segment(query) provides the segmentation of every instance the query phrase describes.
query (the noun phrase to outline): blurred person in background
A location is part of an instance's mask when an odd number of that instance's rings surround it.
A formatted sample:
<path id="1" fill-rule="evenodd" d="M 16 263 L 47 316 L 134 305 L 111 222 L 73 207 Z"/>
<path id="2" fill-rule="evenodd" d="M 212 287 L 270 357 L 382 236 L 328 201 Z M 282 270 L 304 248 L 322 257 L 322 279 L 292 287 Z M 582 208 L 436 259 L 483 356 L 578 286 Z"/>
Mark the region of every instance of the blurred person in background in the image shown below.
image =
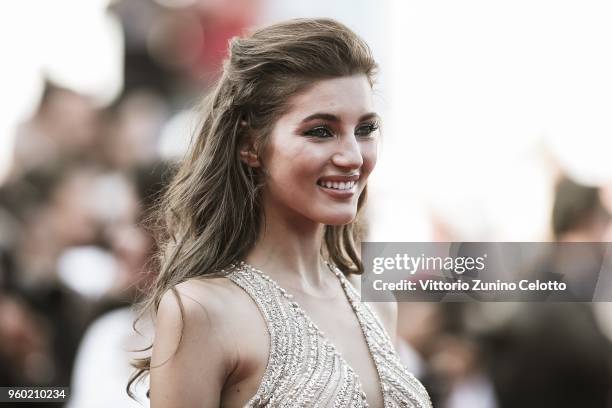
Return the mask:
<path id="1" fill-rule="evenodd" d="M 51 375 L 50 371 L 53 370 L 53 362 L 49 359 L 51 358 L 49 329 L 44 320 L 37 316 L 25 302 L 12 294 L 0 293 L 0 368 L 0 385 L 5 386 L 24 386 L 42 384 L 47 384 Z"/>
<path id="2" fill-rule="evenodd" d="M 91 98 L 73 91 L 59 87 L 51 83 L 47 83 L 38 111 L 30 120 L 20 126 L 16 139 L 13 166 L 11 178 L 17 178 L 34 170 L 51 168 L 66 160 L 72 160 L 91 161 L 96 159 L 97 151 L 95 147 L 99 137 L 101 121 L 100 112 Z"/>
<path id="3" fill-rule="evenodd" d="M 162 128 L 169 116 L 167 102 L 157 93 L 145 88 L 140 88 L 126 94 L 104 113 L 105 121 L 102 132 L 102 136 L 98 142 L 101 164 L 108 170 L 130 173 L 144 166 L 149 166 L 158 159 L 157 152 L 158 139 Z"/>
<path id="4" fill-rule="evenodd" d="M 468 324 L 469 315 L 474 312 L 474 307 L 479 308 L 481 304 L 441 303 L 443 294 L 429 294 L 419 302 L 409 301 L 411 297 L 404 297 L 402 293 L 398 293 L 399 308 L 398 329 L 398 351 L 403 362 L 422 380 L 429 391 L 434 406 L 442 408 L 496 408 L 497 404 L 493 386 L 486 369 L 481 338 Z M 430 212 L 430 219 L 432 230 L 432 242 L 450 242 L 461 241 L 457 233 L 435 212 Z M 423 271 L 422 277 L 427 276 L 427 271 Z"/>
<path id="5" fill-rule="evenodd" d="M 548 264 L 543 267 L 570 284 L 573 289 L 573 295 L 575 299 L 589 302 L 594 300 L 596 287 L 600 279 L 600 274 L 606 270 L 605 263 L 609 246 L 606 242 L 609 238 L 611 215 L 603 204 L 600 189 L 596 187 L 584 186 L 568 178 L 563 178 L 556 184 L 556 191 L 552 214 L 552 229 L 557 244 L 549 258 Z"/>
<path id="6" fill-rule="evenodd" d="M 441 331 L 432 341 L 430 346 L 429 359 L 434 386 L 439 393 L 440 401 L 439 406 L 445 408 L 461 408 L 465 407 L 480 408 L 497 408 L 499 404 L 492 379 L 488 371 L 488 357 L 485 352 L 487 344 L 481 331 L 471 326 L 470 321 L 474 319 L 485 305 L 478 303 L 456 303 L 449 302 L 439 304 L 441 319 Z"/>
<path id="7" fill-rule="evenodd" d="M 487 345 L 485 338 L 480 331 L 471 327 L 469 321 L 479 314 L 479 308 L 486 308 L 487 304 L 446 302 L 441 303 L 425 302 L 401 302 L 399 307 L 402 318 L 398 324 L 398 331 L 400 356 L 409 367 L 416 366 L 418 375 L 423 381 L 430 393 L 433 405 L 442 408 L 495 408 L 499 407 L 493 381 L 489 373 L 487 356 L 485 352 Z"/>
<path id="8" fill-rule="evenodd" d="M 552 215 L 552 228 L 556 241 L 567 242 L 603 242 L 607 240 L 607 235 L 610 225 L 611 215 L 602 202 L 600 188 L 582 185 L 569 178 L 563 178 L 557 183 Z"/>
<path id="9" fill-rule="evenodd" d="M 125 64 L 125 92 L 130 93 L 136 89 L 146 88 L 160 95 L 174 107 L 186 101 L 192 104 L 192 98 L 197 98 L 202 89 L 208 89 L 217 77 L 220 70 L 222 61 L 227 56 L 227 43 L 232 36 L 240 35 L 248 27 L 252 26 L 263 2 L 259 0 L 236 0 L 180 2 L 173 6 L 169 2 L 142 0 L 124 0 L 111 4 L 111 9 L 122 21 L 126 47 Z"/>
<path id="10" fill-rule="evenodd" d="M 500 402 L 500 408 L 510 407 L 543 408 L 579 407 L 592 408 L 612 407 L 612 343 L 603 333 L 594 315 L 591 303 L 570 302 L 566 303 L 541 302 L 537 303 L 521 303 L 512 318 L 503 327 L 491 334 L 488 340 L 487 354 L 490 362 L 490 370 Z M 591 294 L 603 261 L 600 249 L 610 218 L 601 203 L 598 189 L 581 185 L 569 179 L 563 179 L 557 184 L 551 222 L 556 240 L 561 243 L 578 242 L 583 244 L 571 246 L 562 245 L 552 252 L 552 258 L 539 267 L 544 277 L 554 275 L 566 279 L 575 279 L 577 283 L 586 281 L 587 291 Z M 567 258 L 567 250 L 571 250 L 572 259 Z"/>
<path id="11" fill-rule="evenodd" d="M 79 347 L 71 384 L 71 396 L 68 406 L 76 408 L 83 407 L 93 408 L 100 407 L 141 407 L 150 405 L 146 396 L 148 382 L 138 384 L 135 392 L 137 401 L 129 397 L 125 390 L 125 385 L 128 381 L 132 372 L 131 359 L 138 355 L 133 350 L 145 349 L 152 340 L 152 325 L 148 317 L 139 322 L 137 333 L 132 329 L 136 316 L 130 305 L 136 300 L 136 296 L 149 286 L 154 278 L 155 265 L 151 256 L 156 252 L 148 221 L 171 172 L 170 167 L 166 163 L 159 162 L 135 168 L 132 175 L 139 198 L 139 210 L 134 221 L 109 229 L 111 248 L 117 260 L 118 274 L 113 287 L 105 294 L 104 305 L 100 305 L 99 316 L 88 328 Z"/>
<path id="12" fill-rule="evenodd" d="M 375 312 L 363 305 L 346 275 L 363 272 L 354 244 L 360 238 L 354 222 L 365 197 L 365 181 L 375 165 L 378 123 L 370 97 L 375 64 L 367 46 L 349 29 L 333 20 L 303 20 L 285 22 L 261 29 L 249 37 L 233 40 L 221 80 L 206 102 L 202 129 L 170 188 L 166 200 L 164 247 L 160 273 L 144 310 L 157 311 L 155 339 L 151 358 L 140 360 L 138 376 L 151 372 L 151 401 L 153 406 L 274 406 L 281 404 L 312 406 L 384 406 L 431 407 L 424 387 L 401 365 L 386 330 L 395 335 L 395 311 L 378 304 Z M 324 335 L 276 280 L 285 285 L 331 335 Z M 250 265 L 264 265 L 272 278 Z M 330 342 L 342 345 L 342 355 Z"/>
<path id="13" fill-rule="evenodd" d="M 57 362 L 53 360 L 52 329 L 44 318 L 31 309 L 24 300 L 13 294 L 2 293 L 0 288 L 0 384 L 4 387 L 45 386 L 61 386 L 62 383 L 53 381 Z M 36 407 L 59 407 L 62 403 L 40 401 L 36 403 Z"/>
<path id="14" fill-rule="evenodd" d="M 11 252 L 12 286 L 7 290 L 23 300 L 14 307 L 21 309 L 22 324 L 32 326 L 39 330 L 40 341 L 47 344 L 47 364 L 39 364 L 38 384 L 64 386 L 69 380 L 75 351 L 90 310 L 86 301 L 80 295 L 65 284 L 58 275 L 58 262 L 64 251 L 72 246 L 85 244 L 95 240 L 97 228 L 94 216 L 87 204 L 88 190 L 91 174 L 79 165 L 79 172 L 67 165 L 44 170 L 34 170 L 4 186 L 0 190 L 1 207 L 11 215 L 16 226 L 13 232 L 15 239 Z M 35 326 L 27 322 L 38 322 Z"/>

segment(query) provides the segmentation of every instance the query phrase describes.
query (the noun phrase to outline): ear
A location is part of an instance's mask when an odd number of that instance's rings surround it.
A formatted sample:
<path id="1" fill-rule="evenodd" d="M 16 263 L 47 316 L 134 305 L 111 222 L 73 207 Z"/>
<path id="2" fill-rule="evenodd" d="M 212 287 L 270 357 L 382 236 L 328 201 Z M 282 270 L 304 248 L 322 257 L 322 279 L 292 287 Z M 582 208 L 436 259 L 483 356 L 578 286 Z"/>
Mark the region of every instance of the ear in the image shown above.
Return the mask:
<path id="1" fill-rule="evenodd" d="M 246 135 L 243 139 L 239 144 L 239 152 L 241 161 L 251 167 L 256 168 L 261 166 L 261 163 L 253 142 L 253 137 Z"/>

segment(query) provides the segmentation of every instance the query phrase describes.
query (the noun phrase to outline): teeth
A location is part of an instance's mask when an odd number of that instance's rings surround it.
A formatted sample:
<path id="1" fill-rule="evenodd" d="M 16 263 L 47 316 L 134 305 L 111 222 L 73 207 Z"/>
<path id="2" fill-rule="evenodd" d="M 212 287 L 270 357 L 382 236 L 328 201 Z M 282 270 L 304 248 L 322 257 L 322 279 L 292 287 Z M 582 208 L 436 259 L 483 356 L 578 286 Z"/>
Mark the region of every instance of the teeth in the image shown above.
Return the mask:
<path id="1" fill-rule="evenodd" d="M 355 184 L 355 181 L 341 182 L 324 181 L 320 181 L 318 184 L 322 186 L 327 188 L 331 188 L 341 190 L 348 190 L 352 189 Z"/>

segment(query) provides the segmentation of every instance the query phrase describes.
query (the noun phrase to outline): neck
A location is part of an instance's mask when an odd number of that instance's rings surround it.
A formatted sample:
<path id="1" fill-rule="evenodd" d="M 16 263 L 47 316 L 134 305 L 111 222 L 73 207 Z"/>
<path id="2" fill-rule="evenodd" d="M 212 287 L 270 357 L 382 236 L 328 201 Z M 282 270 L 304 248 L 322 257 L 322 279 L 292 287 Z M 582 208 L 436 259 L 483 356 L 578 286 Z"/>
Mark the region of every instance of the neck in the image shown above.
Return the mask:
<path id="1" fill-rule="evenodd" d="M 266 213 L 265 221 L 256 244 L 253 249 L 246 258 L 247 262 L 270 276 L 279 282 L 306 292 L 316 292 L 328 287 L 330 273 L 320 253 L 325 225 L 306 219 L 302 216 L 277 209 L 269 209 Z"/>

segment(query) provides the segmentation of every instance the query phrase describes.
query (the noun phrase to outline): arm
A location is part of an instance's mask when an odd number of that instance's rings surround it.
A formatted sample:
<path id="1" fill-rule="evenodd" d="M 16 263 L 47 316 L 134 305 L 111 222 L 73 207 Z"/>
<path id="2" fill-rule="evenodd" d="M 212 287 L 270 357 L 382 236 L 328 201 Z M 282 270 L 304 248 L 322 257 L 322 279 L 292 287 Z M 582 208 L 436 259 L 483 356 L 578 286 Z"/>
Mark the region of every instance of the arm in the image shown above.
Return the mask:
<path id="1" fill-rule="evenodd" d="M 156 330 L 151 363 L 150 395 L 152 408 L 190 407 L 206 408 L 220 406 L 220 395 L 229 371 L 228 352 L 224 346 L 224 333 L 221 310 L 212 290 L 206 290 L 205 285 L 199 285 L 198 292 L 194 292 L 195 286 L 189 281 L 177 286 L 184 310 L 184 321 L 182 321 L 179 304 L 175 295 L 170 290 L 164 295 L 159 306 L 156 321 Z"/>

